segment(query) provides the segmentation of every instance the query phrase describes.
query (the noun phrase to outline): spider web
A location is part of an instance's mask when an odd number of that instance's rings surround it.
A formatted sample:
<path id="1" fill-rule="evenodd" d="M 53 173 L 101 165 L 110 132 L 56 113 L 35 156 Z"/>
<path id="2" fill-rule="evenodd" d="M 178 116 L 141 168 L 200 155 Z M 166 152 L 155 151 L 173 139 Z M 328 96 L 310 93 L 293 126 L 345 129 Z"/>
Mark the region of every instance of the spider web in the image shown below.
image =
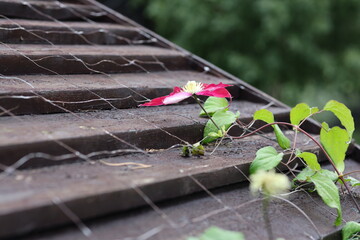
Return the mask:
<path id="1" fill-rule="evenodd" d="M 201 192 L 194 196 L 183 197 L 163 203 L 158 203 L 148 194 L 143 186 L 154 181 L 153 163 L 161 165 L 161 161 L 154 161 L 158 154 L 166 157 L 179 155 L 178 144 L 189 144 L 190 140 L 183 137 L 179 132 L 188 130 L 200 129 L 206 121 L 186 112 L 195 113 L 197 108 L 192 102 L 185 105 L 160 107 L 142 111 L 135 106 L 150 100 L 146 90 L 147 86 L 136 86 L 136 82 L 123 81 L 125 77 L 135 73 L 143 75 L 154 83 L 160 86 L 155 95 L 167 94 L 172 86 L 165 77 L 176 73 L 170 63 L 162 60 L 156 55 L 148 54 L 147 58 L 128 57 L 120 54 L 115 59 L 107 54 L 101 55 L 101 59 L 84 58 L 80 51 L 100 51 L 106 47 L 158 47 L 163 45 L 152 34 L 141 28 L 135 27 L 136 34 L 132 37 L 124 37 L 105 24 L 114 24 L 102 10 L 93 11 L 88 15 L 71 6 L 69 2 L 49 1 L 73 15 L 79 23 L 75 24 L 70 21 L 58 19 L 50 15 L 32 1 L 25 0 L 20 3 L 48 23 L 55 23 L 61 30 L 46 30 L 26 25 L 26 21 L 0 15 L 0 19 L 8 21 L 8 25 L 0 27 L 0 31 L 8 33 L 21 31 L 24 35 L 25 44 L 14 44 L 10 41 L 1 40 L 0 49 L 32 64 L 30 70 L 21 70 L 23 75 L 2 71 L 0 77 L 5 93 L 0 96 L 2 102 L 18 100 L 20 104 L 26 106 L 27 102 L 36 100 L 38 104 L 48 104 L 52 106 L 50 114 L 39 112 L 33 115 L 19 112 L 17 108 L 8 108 L 0 105 L 0 122 L 5 133 L 3 141 L 12 134 L 11 129 L 5 129 L 10 124 L 25 130 L 24 136 L 36 136 L 43 141 L 51 143 L 52 148 L 59 151 L 28 151 L 10 164 L 1 164 L 0 180 L 5 186 L 2 191 L 9 194 L 31 191 L 33 186 L 49 189 L 59 184 L 63 187 L 78 180 L 80 186 L 72 189 L 81 191 L 95 182 L 91 177 L 100 172 L 104 177 L 107 172 L 113 177 L 117 174 L 119 178 L 107 179 L 110 185 L 103 190 L 104 194 L 112 190 L 111 185 L 117 180 L 125 188 L 132 189 L 148 207 L 128 213 L 124 213 L 123 217 L 111 216 L 94 223 L 85 224 L 71 207 L 56 190 L 41 193 L 56 206 L 80 231 L 74 238 L 143 240 L 150 239 L 183 239 L 191 234 L 195 235 L 214 224 L 219 224 L 219 219 L 227 219 L 221 223 L 227 229 L 237 230 L 252 234 L 253 239 L 260 239 L 265 237 L 261 219 L 254 219 L 255 212 L 259 212 L 261 199 L 255 199 L 249 195 L 246 183 L 228 186 L 224 189 L 209 190 L 223 185 L 204 183 L 199 176 L 199 170 L 209 168 L 207 158 L 215 158 L 219 161 L 224 161 L 224 166 L 239 178 L 230 183 L 246 181 L 248 172 L 239 165 L 226 162 L 221 156 L 228 151 L 228 147 L 217 146 L 214 155 L 208 156 L 196 163 L 197 159 L 183 159 L 184 163 L 178 164 L 176 159 L 170 173 L 180 172 L 184 177 L 179 188 L 185 191 L 185 183 L 195 189 L 187 192 Z M 138 121 L 148 129 L 160 131 L 165 138 L 161 148 L 155 148 L 156 144 L 147 143 L 140 146 L 117 132 L 116 124 L 124 124 L 125 120 L 130 127 L 125 131 L 135 131 L 130 126 Z M 76 141 L 95 141 L 90 152 L 61 139 L 62 127 L 53 131 L 39 122 L 42 118 L 51 121 L 67 119 L 90 133 L 81 135 Z M 60 81 L 52 84 L 66 84 L 72 91 L 84 92 L 88 97 L 80 100 L 52 99 L 50 94 L 46 95 L 38 81 L 47 77 Z M 105 93 L 97 91 L 91 84 L 79 84 L 74 78 L 94 77 L 100 77 L 104 82 L 116 89 L 125 89 L 128 95 L 119 97 L 109 96 Z M 298 209 L 298 213 L 309 226 L 304 234 L 310 239 L 318 239 L 319 231 L 305 213 Z M 48 61 L 55 64 L 57 60 L 69 66 L 71 62 L 82 68 L 81 72 L 70 73 L 49 67 Z M 51 35 L 60 36 L 64 34 L 78 40 L 77 49 L 55 42 Z M 192 71 L 204 75 L 204 79 L 216 79 L 213 75 L 211 66 L 196 66 L 180 70 Z M 240 149 L 247 145 L 251 148 L 252 143 L 239 141 L 239 143 L 226 143 L 234 147 L 234 156 L 246 156 L 246 150 Z M 264 145 L 273 144 L 273 137 L 270 133 L 255 137 L 252 141 Z M 280 205 L 288 204 L 290 208 L 296 208 L 287 199 L 276 203 L 271 210 L 274 216 L 281 216 Z M 196 65 L 187 52 L 167 46 L 166 50 L 171 50 L 192 64 Z M 34 51 L 40 46 L 49 51 L 48 55 L 37 57 L 25 46 L 34 46 Z M 184 130 L 172 131 L 173 125 L 162 124 L 162 121 L 175 122 L 180 119 L 184 121 Z M 95 149 L 97 141 L 116 142 L 111 146 L 121 146 L 113 149 Z M 107 228 L 96 227 L 105 225 L 112 221 L 120 228 L 116 235 L 109 233 Z M 43 165 L 56 165 L 32 169 L 21 169 L 40 158 Z M 244 101 L 239 105 L 244 107 L 244 114 L 250 116 L 255 107 L 245 109 L 250 102 Z M 272 104 L 252 103 L 257 109 L 271 107 Z M 187 75 L 176 75 L 180 83 L 187 80 Z M 71 171 L 72 166 L 84 170 L 75 175 Z M 310 194 L 300 193 L 306 198 L 319 204 Z M 10 92 L 13 85 L 19 87 L 23 91 Z M 91 30 L 84 28 L 79 30 L 79 24 L 88 24 Z M 85 140 L 95 135 L 103 136 L 98 140 Z M 118 103 L 131 100 L 130 108 Z M 108 66 L 113 71 L 103 71 L 101 66 Z M 149 178 L 136 178 L 137 171 L 143 175 Z M 34 41 L 31 45 L 27 45 L 26 36 Z M 330 217 L 336 215 L 331 211 L 324 209 Z M 304 221 L 293 220 L 295 224 L 304 224 Z M 292 195 L 299 195 L 299 191 L 290 193 L 290 201 Z M 127 162 L 128 156 L 136 156 L 128 158 L 139 160 Z M 163 175 L 155 181 L 167 179 Z M 132 179 L 125 178 L 130 171 Z M 69 164 L 57 165 L 66 160 Z M 65 174 L 70 174 L 70 179 L 66 180 Z M 274 226 L 280 232 L 282 226 Z M 202 203 L 210 208 L 201 208 Z M 163 119 L 171 115 L 173 119 Z M 154 120 L 153 115 L 160 115 Z"/>

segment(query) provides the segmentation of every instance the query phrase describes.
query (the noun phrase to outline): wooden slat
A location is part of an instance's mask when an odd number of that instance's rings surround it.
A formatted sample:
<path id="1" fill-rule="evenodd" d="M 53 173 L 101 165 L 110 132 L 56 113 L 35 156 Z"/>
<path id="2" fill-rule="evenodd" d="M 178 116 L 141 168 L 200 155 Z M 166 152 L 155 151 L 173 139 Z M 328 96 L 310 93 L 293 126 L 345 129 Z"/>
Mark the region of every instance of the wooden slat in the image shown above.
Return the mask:
<path id="1" fill-rule="evenodd" d="M 210 226 L 217 226 L 229 230 L 244 232 L 246 239 L 268 239 L 261 211 L 261 199 L 256 200 L 249 192 L 248 185 L 243 183 L 216 189 L 210 190 L 217 199 L 221 200 L 221 203 L 204 192 L 181 198 L 156 204 L 167 218 L 149 207 L 118 214 L 113 214 L 106 218 L 85 222 L 92 232 L 91 238 L 114 239 L 141 239 L 141 236 L 152 236 L 148 239 L 162 239 L 183 240 L 190 236 L 197 236 Z M 299 191 L 289 195 L 287 199 L 301 209 L 312 221 L 315 225 L 316 229 L 306 217 L 297 209 L 284 201 L 276 200 L 271 201 L 269 208 L 272 228 L 275 237 L 298 240 L 321 239 L 340 227 L 336 227 L 332 225 L 336 217 L 336 213 L 325 205 L 317 194 Z M 64 228 L 33 235 L 25 239 L 45 240 L 50 239 L 56 240 L 89 239 L 74 225 L 70 228 Z M 347 221 L 358 221 L 358 215 L 349 196 L 342 196 L 343 217 Z M 347 163 L 355 170 L 360 170 L 358 162 L 348 158 Z M 73 212 L 78 209 L 68 205 Z M 208 181 L 194 177 L 203 183 Z M 340 239 L 342 238 L 323 238 L 329 240 Z M 315 229 L 320 231 L 320 237 Z M 169 222 L 173 222 L 173 227 Z"/>
<path id="2" fill-rule="evenodd" d="M 30 19 L 51 20 L 54 18 L 59 20 L 76 19 L 82 19 L 83 17 L 92 18 L 96 18 L 105 16 L 107 14 L 105 12 L 93 6 L 80 4 L 61 3 L 52 1 L 45 1 L 23 0 L 0 0 L 0 14 L 9 17 Z"/>
<path id="3" fill-rule="evenodd" d="M 71 223 L 70 219 L 63 215 L 59 207 L 54 204 L 54 199 L 59 199 L 81 219 L 85 219 L 125 210 L 147 204 L 133 188 L 139 188 L 144 194 L 155 202 L 188 194 L 203 190 L 189 176 L 196 178 L 208 189 L 226 185 L 247 180 L 239 171 L 239 169 L 247 175 L 250 162 L 255 157 L 256 149 L 268 145 L 277 146 L 276 142 L 265 139 L 260 136 L 254 136 L 243 140 L 238 140 L 219 147 L 214 154 L 203 157 L 181 158 L 179 149 L 156 152 L 148 156 L 141 154 L 122 156 L 105 160 L 112 163 L 127 162 L 134 162 L 153 165 L 149 168 L 132 170 L 126 168 L 112 167 L 100 163 L 92 164 L 86 162 L 40 169 L 19 171 L 16 175 L 3 178 L 0 188 L 2 195 L 0 202 L 0 237 L 11 234 L 15 234 L 65 223 Z M 310 151 L 316 151 L 317 148 L 306 139 L 299 135 L 298 143 Z M 267 134 L 267 137 L 275 138 L 273 134 Z M 210 147 L 209 152 L 214 148 Z"/>
<path id="4" fill-rule="evenodd" d="M 88 73 L 94 73 L 94 71 L 119 73 L 134 72 L 159 71 L 170 70 L 182 70 L 190 68 L 188 59 L 180 52 L 156 47 L 142 46 L 97 46 L 75 45 L 19 45 L 9 44 L 0 46 L 0 64 L 2 67 L 0 73 L 5 74 L 33 74 L 37 73 L 50 74 L 65 74 Z M 84 61 L 87 65 L 85 67 Z"/>
<path id="5" fill-rule="evenodd" d="M 108 45 L 119 44 L 150 44 L 153 40 L 147 38 L 145 34 L 138 28 L 113 24 L 98 23 L 98 24 L 83 22 L 65 22 L 43 21 L 30 20 L 12 19 L 0 19 L 0 41 L 5 43 L 20 44 L 49 44 L 49 42 L 56 44 L 104 44 Z"/>
<path id="6" fill-rule="evenodd" d="M 34 115 L 13 117 L 13 116 L 0 118 L 1 127 L 0 144 L 0 158 L 2 164 L 10 165 L 29 153 L 43 152 L 55 155 L 68 154 L 70 150 L 60 145 L 62 143 L 81 153 L 86 154 L 96 151 L 127 149 L 134 149 L 132 145 L 142 148 L 153 148 L 157 149 L 166 148 L 182 142 L 178 139 L 193 142 L 199 141 L 202 137 L 203 125 L 208 119 L 196 117 L 199 112 L 199 107 L 193 103 L 185 106 L 144 107 L 140 109 L 112 110 L 70 114 Z M 246 101 L 234 101 L 231 106 L 232 111 L 241 111 L 241 119 L 248 122 L 254 112 L 264 106 Z M 288 118 L 288 109 L 274 108 L 268 108 L 283 120 Z M 39 161 L 31 161 L 31 166 L 42 164 L 51 164 L 51 162 L 38 160 Z M 118 140 L 105 132 L 110 132 L 122 140 Z"/>
<path id="7" fill-rule="evenodd" d="M 0 106 L 6 109 L 12 109 L 11 114 L 30 114 L 45 113 L 64 112 L 64 108 L 70 111 L 119 108 L 124 108 L 135 107 L 146 100 L 165 95 L 170 93 L 174 86 L 183 86 L 189 81 L 196 81 L 210 84 L 221 82 L 231 84 L 234 82 L 227 80 L 214 77 L 203 73 L 188 71 L 173 71 L 171 72 L 139 73 L 100 75 L 102 74 L 86 75 L 32 75 L 16 76 L 5 79 L 1 79 L 0 100 Z M 242 95 L 240 88 L 233 86 L 230 90 L 234 99 Z M 61 108 L 54 106 L 53 104 L 60 105 Z M 103 101 L 101 98 L 108 99 Z M 48 100 L 56 102 L 48 102 Z"/>

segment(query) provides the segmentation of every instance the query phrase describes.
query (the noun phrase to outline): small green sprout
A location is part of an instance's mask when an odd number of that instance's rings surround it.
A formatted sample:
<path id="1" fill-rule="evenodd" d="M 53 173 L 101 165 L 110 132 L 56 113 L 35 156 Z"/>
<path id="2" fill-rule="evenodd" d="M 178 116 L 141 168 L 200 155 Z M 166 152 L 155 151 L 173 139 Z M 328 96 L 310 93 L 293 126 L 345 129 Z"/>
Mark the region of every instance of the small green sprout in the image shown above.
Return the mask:
<path id="1" fill-rule="evenodd" d="M 203 156 L 205 154 L 205 150 L 204 146 L 199 143 L 201 142 L 198 142 L 194 144 L 189 146 L 190 145 L 186 145 L 182 147 L 182 154 L 180 154 L 184 157 L 196 156 Z"/>

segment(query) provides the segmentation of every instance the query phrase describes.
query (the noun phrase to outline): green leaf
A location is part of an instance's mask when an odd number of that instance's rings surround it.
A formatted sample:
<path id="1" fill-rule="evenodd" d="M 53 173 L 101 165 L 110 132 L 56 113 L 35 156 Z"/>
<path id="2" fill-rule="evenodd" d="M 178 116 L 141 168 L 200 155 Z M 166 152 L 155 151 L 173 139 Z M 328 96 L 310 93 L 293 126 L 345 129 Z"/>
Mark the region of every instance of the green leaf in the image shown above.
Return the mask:
<path id="1" fill-rule="evenodd" d="M 250 166 L 250 174 L 252 174 L 259 170 L 268 170 L 272 169 L 278 165 L 281 161 L 283 157 L 283 153 L 278 153 L 275 148 L 274 148 L 270 146 L 259 149 L 256 154 L 256 158 L 253 161 Z"/>
<path id="2" fill-rule="evenodd" d="M 339 119 L 341 123 L 346 129 L 348 133 L 349 139 L 353 138 L 352 137 L 352 135 L 355 129 L 353 116 L 352 115 L 350 109 L 349 109 L 343 104 L 334 100 L 330 100 L 324 107 L 324 110 L 329 111 L 330 111 Z"/>
<path id="3" fill-rule="evenodd" d="M 323 122 L 322 124 L 322 128 L 327 131 L 331 130 L 330 129 L 330 128 L 326 122 Z"/>
<path id="4" fill-rule="evenodd" d="M 284 149 L 287 149 L 291 147 L 291 143 L 289 139 L 285 136 L 278 125 L 273 125 L 274 130 L 277 141 L 280 147 Z M 275 121 L 273 113 L 266 109 L 263 109 L 256 111 L 253 116 L 253 119 L 256 120 L 261 120 L 269 124 L 272 123 L 276 122 Z"/>
<path id="5" fill-rule="evenodd" d="M 348 240 L 352 239 L 352 236 L 360 233 L 360 224 L 356 222 L 352 221 L 346 223 L 342 230 L 342 240 Z"/>
<path id="6" fill-rule="evenodd" d="M 354 187 L 355 186 L 360 186 L 360 181 L 359 180 L 349 176 L 350 177 L 345 178 L 345 181 L 350 182 L 350 185 Z"/>
<path id="7" fill-rule="evenodd" d="M 275 125 L 273 126 L 276 138 L 279 145 L 282 149 L 289 149 L 291 147 L 291 143 L 289 139 L 285 136 L 278 125 Z"/>
<path id="8" fill-rule="evenodd" d="M 213 116 L 214 113 L 219 110 L 228 109 L 229 103 L 226 98 L 210 97 L 205 101 L 205 102 L 203 107 L 210 116 Z M 203 111 L 201 111 L 199 115 L 202 116 L 206 116 L 207 118 L 207 114 Z"/>
<path id="9" fill-rule="evenodd" d="M 213 226 L 204 231 L 204 232 L 201 236 L 197 237 L 191 237 L 186 240 L 245 240 L 244 235 L 240 232 L 238 232 L 226 230 Z"/>
<path id="10" fill-rule="evenodd" d="M 239 117 L 240 113 L 235 114 L 232 112 L 225 109 L 221 110 L 216 111 L 214 115 L 213 114 L 212 119 L 217 125 L 217 126 L 225 130 L 226 131 L 236 120 Z M 217 133 L 218 133 L 219 130 L 210 119 L 209 119 L 205 126 L 204 131 L 204 139 L 201 143 L 208 143 L 213 141 L 217 139 L 217 137 L 213 137 L 209 136 L 209 134 L 213 136 L 212 132 Z"/>
<path id="11" fill-rule="evenodd" d="M 296 180 L 304 182 L 306 181 L 310 181 L 310 177 L 312 176 L 317 172 L 315 171 L 309 167 L 305 167 L 296 177 L 294 180 Z"/>
<path id="12" fill-rule="evenodd" d="M 299 125 L 300 122 L 311 115 L 311 114 L 315 113 L 319 111 L 319 109 L 315 107 L 314 108 L 310 108 L 307 104 L 303 103 L 299 103 L 301 104 L 297 104 L 290 112 L 290 122 L 294 125 Z"/>
<path id="13" fill-rule="evenodd" d="M 221 136 L 223 135 L 218 133 L 220 132 L 214 133 L 216 132 L 210 132 L 208 135 L 208 137 L 217 138 L 223 137 Z"/>
<path id="14" fill-rule="evenodd" d="M 190 150 L 189 146 L 183 146 L 182 148 L 182 152 L 181 156 L 184 157 L 189 157 L 190 155 Z"/>
<path id="15" fill-rule="evenodd" d="M 200 144 L 200 142 L 193 144 L 191 154 L 194 156 L 203 156 L 205 154 L 205 150 L 204 146 Z"/>
<path id="16" fill-rule="evenodd" d="M 297 156 L 301 158 L 305 161 L 309 168 L 310 168 L 316 171 L 319 171 L 321 168 L 320 164 L 318 163 L 317 156 L 315 154 L 308 152 L 304 152 L 297 155 Z"/>
<path id="17" fill-rule="evenodd" d="M 253 116 L 253 119 L 256 120 L 261 120 L 267 123 L 271 123 L 275 122 L 274 116 L 273 113 L 266 109 L 263 109 L 256 111 Z"/>
<path id="18" fill-rule="evenodd" d="M 346 152 L 349 145 L 349 137 L 347 131 L 339 127 L 334 127 L 330 129 L 326 130 L 328 127 L 326 123 L 323 123 L 323 128 L 321 129 L 320 136 L 320 141 L 326 151 L 329 155 L 340 172 L 343 172 L 345 168 L 344 159 L 345 161 Z"/>
<path id="19" fill-rule="evenodd" d="M 324 203 L 328 206 L 337 210 L 338 216 L 335 221 L 334 224 L 337 226 L 341 224 L 342 218 L 342 214 L 340 202 L 339 192 L 337 187 L 333 181 L 333 180 L 326 176 L 320 173 L 316 173 L 316 174 L 310 177 L 312 182 L 315 184 L 315 187 L 319 195 L 322 199 Z"/>
<path id="20" fill-rule="evenodd" d="M 336 172 L 325 169 L 321 169 L 319 172 L 319 174 L 320 174 L 331 179 L 334 182 L 338 180 L 338 174 Z"/>

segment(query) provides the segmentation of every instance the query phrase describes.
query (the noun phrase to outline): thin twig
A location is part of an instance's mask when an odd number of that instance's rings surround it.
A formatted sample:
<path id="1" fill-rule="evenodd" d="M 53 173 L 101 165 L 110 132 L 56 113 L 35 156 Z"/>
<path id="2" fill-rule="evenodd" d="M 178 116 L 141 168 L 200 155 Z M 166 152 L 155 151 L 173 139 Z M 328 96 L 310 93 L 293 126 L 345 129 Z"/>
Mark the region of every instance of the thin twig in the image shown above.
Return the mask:
<path id="1" fill-rule="evenodd" d="M 299 207 L 295 204 L 288 200 L 282 197 L 278 196 L 271 196 L 277 199 L 279 199 L 286 202 L 298 210 L 310 223 L 314 228 L 318 235 L 321 237 L 321 234 L 319 230 L 316 226 L 315 224 L 305 212 Z"/>
<path id="2" fill-rule="evenodd" d="M 195 94 L 194 93 L 193 97 L 201 108 L 209 118 L 218 130 L 221 130 L 219 127 L 212 118 L 211 116 L 205 109 L 202 105 L 201 103 Z"/>
<path id="3" fill-rule="evenodd" d="M 360 170 L 355 170 L 357 171 L 352 171 L 344 174 L 341 176 L 345 176 L 355 173 L 360 172 Z"/>

